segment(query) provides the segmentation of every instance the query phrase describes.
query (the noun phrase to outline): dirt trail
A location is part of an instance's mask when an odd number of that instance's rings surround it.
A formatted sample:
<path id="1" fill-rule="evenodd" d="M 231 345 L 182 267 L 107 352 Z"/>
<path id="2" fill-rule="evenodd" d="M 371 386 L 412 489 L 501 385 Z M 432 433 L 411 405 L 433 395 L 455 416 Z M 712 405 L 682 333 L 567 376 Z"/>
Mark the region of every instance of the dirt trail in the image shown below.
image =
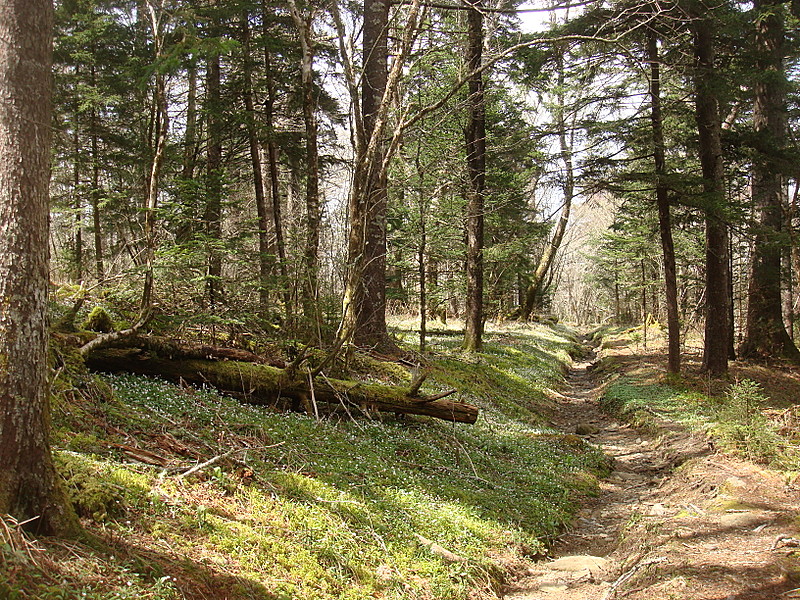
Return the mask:
<path id="1" fill-rule="evenodd" d="M 552 559 L 538 563 L 505 595 L 506 600 L 669 600 L 771 600 L 800 597 L 800 562 L 798 555 L 800 489 L 788 484 L 784 477 L 760 467 L 717 453 L 705 438 L 691 434 L 668 422 L 659 422 L 659 433 L 647 435 L 601 412 L 597 402 L 602 386 L 592 377 L 590 361 L 576 365 L 569 374 L 567 391 L 560 395 L 554 424 L 566 433 L 577 432 L 614 459 L 614 472 L 601 485 L 601 494 L 582 509 L 571 530 L 562 535 L 551 550 Z"/>

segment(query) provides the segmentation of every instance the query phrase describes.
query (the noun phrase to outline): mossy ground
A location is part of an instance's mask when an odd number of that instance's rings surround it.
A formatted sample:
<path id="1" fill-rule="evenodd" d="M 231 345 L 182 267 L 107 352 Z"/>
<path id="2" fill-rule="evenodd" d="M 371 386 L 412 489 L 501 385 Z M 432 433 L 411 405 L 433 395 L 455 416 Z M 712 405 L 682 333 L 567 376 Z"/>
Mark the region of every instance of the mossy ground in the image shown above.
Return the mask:
<path id="1" fill-rule="evenodd" d="M 92 541 L 86 542 L 39 541 L 40 548 L 23 557 L 0 539 L 0 598 L 140 598 L 144 599 L 211 598 L 247 599 L 496 598 L 509 566 L 543 551 L 546 541 L 568 521 L 580 496 L 593 492 L 595 476 L 605 465 L 602 455 L 584 444 L 574 444 L 541 424 L 548 403 L 545 389 L 557 385 L 576 342 L 567 330 L 528 326 L 489 330 L 485 352 L 470 356 L 459 352 L 460 338 L 444 330 L 431 337 L 431 374 L 422 390 L 431 393 L 453 387 L 462 399 L 479 405 L 482 412 L 477 425 L 452 424 L 425 418 L 321 419 L 248 406 L 210 390 L 199 390 L 134 376 L 104 377 L 98 382 L 67 362 L 57 386 L 54 401 L 54 441 L 59 467 Z M 420 543 L 420 535 L 465 559 L 450 563 Z M 399 382 L 408 375 L 392 366 L 374 371 L 375 379 Z M 181 476 L 189 467 L 219 455 L 224 458 L 187 477 Z M 414 344 L 413 334 L 405 333 L 404 343 Z"/>

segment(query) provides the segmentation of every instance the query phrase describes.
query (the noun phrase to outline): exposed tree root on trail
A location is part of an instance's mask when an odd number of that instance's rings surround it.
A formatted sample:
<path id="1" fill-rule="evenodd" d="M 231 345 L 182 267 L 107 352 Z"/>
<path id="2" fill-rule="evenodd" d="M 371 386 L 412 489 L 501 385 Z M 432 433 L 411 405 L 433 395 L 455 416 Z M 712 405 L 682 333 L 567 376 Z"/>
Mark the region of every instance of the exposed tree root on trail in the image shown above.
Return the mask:
<path id="1" fill-rule="evenodd" d="M 554 425 L 568 432 L 586 433 L 585 438 L 614 459 L 614 472 L 601 485 L 601 494 L 582 509 L 571 529 L 560 536 L 550 552 L 553 559 L 536 563 L 507 591 L 506 600 L 664 600 L 668 599 L 705 600 L 773 600 L 800 596 L 800 561 L 798 557 L 798 515 L 800 511 L 800 491 L 779 474 L 720 453 L 706 439 L 669 422 L 659 422 L 658 433 L 646 434 L 604 413 L 596 401 L 602 393 L 602 383 L 592 377 L 592 362 L 579 363 L 569 374 L 567 390 L 558 396 Z"/>

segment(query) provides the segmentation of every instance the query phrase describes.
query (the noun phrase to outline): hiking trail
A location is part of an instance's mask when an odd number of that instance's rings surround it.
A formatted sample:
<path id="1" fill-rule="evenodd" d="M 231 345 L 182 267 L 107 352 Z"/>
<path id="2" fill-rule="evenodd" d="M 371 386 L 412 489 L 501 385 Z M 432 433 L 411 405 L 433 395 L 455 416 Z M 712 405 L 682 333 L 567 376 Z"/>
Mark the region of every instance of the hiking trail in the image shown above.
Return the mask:
<path id="1" fill-rule="evenodd" d="M 598 403 L 604 383 L 593 375 L 594 354 L 570 370 L 565 391 L 554 396 L 557 405 L 552 424 L 565 433 L 577 433 L 613 459 L 613 473 L 600 483 L 600 493 L 580 510 L 571 528 L 561 535 L 550 550 L 550 559 L 533 564 L 505 595 L 505 600 L 667 600 L 777 600 L 783 598 L 800 598 L 800 562 L 797 557 L 800 490 L 776 472 L 717 452 L 707 438 L 657 417 L 657 432 L 645 433 L 603 412 Z"/>

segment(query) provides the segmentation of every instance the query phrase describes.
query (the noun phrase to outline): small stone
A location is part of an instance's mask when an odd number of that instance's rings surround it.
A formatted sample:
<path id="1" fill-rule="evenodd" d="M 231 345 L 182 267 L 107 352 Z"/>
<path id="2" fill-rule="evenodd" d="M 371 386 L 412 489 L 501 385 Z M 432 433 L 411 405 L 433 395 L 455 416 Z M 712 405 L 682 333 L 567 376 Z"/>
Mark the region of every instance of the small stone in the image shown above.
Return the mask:
<path id="1" fill-rule="evenodd" d="M 568 556 L 560 558 L 546 565 L 551 569 L 557 571 L 576 572 L 588 571 L 592 575 L 600 574 L 609 569 L 610 565 L 610 561 L 605 558 L 587 555 L 576 555 L 574 556 Z"/>
<path id="2" fill-rule="evenodd" d="M 664 505 L 660 503 L 658 503 L 651 506 L 648 514 L 651 516 L 662 516 L 666 515 L 668 511 Z"/>
<path id="3" fill-rule="evenodd" d="M 538 586 L 539 591 L 547 593 L 552 593 L 564 591 L 568 589 L 568 585 L 561 583 L 544 583 Z"/>
<path id="4" fill-rule="evenodd" d="M 599 433 L 600 430 L 597 426 L 590 423 L 581 423 L 575 426 L 575 433 L 578 435 L 593 435 Z"/>

